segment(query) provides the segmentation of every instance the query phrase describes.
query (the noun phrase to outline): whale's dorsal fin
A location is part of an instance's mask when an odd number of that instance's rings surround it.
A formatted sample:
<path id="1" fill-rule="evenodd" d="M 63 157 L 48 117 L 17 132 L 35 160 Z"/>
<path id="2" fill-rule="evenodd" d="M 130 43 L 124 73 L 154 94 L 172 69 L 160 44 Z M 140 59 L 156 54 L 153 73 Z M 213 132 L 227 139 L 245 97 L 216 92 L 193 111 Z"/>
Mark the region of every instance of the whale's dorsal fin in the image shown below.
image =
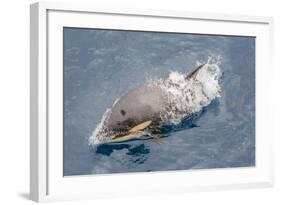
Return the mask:
<path id="1" fill-rule="evenodd" d="M 186 80 L 196 76 L 196 75 L 198 72 L 205 64 L 202 64 L 196 68 L 185 77 Z"/>

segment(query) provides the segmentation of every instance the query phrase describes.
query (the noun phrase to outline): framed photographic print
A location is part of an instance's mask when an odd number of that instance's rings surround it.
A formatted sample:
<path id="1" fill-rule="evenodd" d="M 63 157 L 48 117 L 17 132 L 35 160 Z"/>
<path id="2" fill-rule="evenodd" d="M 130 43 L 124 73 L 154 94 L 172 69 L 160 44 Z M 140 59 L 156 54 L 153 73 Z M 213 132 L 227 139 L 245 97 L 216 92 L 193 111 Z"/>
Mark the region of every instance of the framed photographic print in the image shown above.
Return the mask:
<path id="1" fill-rule="evenodd" d="M 268 17 L 259 17 L 196 13 L 179 11 L 168 11 L 98 8 L 93 5 L 54 3 L 43 3 L 31 4 L 31 149 L 30 153 L 31 167 L 30 197 L 34 201 L 45 201 L 165 193 L 273 186 L 272 145 L 273 141 L 270 126 L 271 114 L 266 109 L 269 105 L 268 92 L 272 67 L 272 19 Z"/>

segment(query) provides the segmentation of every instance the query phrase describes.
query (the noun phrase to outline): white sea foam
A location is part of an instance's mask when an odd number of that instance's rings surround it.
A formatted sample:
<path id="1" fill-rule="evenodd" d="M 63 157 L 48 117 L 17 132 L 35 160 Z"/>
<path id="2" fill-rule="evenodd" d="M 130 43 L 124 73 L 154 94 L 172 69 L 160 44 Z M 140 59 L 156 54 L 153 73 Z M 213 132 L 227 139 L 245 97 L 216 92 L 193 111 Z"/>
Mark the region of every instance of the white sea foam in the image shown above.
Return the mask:
<path id="1" fill-rule="evenodd" d="M 104 125 L 106 121 L 110 116 L 111 112 L 111 109 L 107 109 L 105 113 L 104 113 L 101 121 L 96 127 L 92 134 L 89 138 L 89 145 L 98 144 L 108 141 L 107 140 L 106 134 L 107 135 L 105 131 L 105 127 Z M 118 101 L 117 99 L 115 102 Z"/>
<path id="2" fill-rule="evenodd" d="M 215 98 L 220 96 L 221 88 L 219 84 L 219 80 L 221 76 L 221 72 L 219 66 L 216 64 L 207 64 L 202 68 L 200 69 L 195 78 L 191 78 L 188 80 L 184 79 L 186 75 L 181 73 L 175 72 L 171 72 L 167 80 L 160 80 L 156 82 L 163 90 L 166 93 L 168 101 L 165 108 L 161 114 L 161 119 L 166 123 L 176 124 L 182 121 L 182 119 L 193 113 L 199 112 L 202 108 L 208 105 Z"/>
<path id="3" fill-rule="evenodd" d="M 204 107 L 210 104 L 213 99 L 220 97 L 220 93 L 222 89 L 219 83 L 221 75 L 221 71 L 219 66 L 221 61 L 219 56 L 215 62 L 213 58 L 209 58 L 207 63 L 200 69 L 196 76 L 187 80 L 185 79 L 186 75 L 182 73 L 176 72 L 171 72 L 166 80 L 161 79 L 147 82 L 147 85 L 158 86 L 162 89 L 165 94 L 167 98 L 167 102 L 162 110 L 160 114 L 161 119 L 163 123 L 172 124 L 176 124 L 181 122 L 183 118 L 187 117 L 187 116 L 200 111 Z M 110 134 L 105 125 L 106 120 L 110 117 L 111 109 L 107 109 L 103 116 L 101 121 L 93 132 L 89 139 L 89 145 L 98 144 L 111 141 Z M 117 103 L 119 99 L 117 99 L 113 106 Z"/>

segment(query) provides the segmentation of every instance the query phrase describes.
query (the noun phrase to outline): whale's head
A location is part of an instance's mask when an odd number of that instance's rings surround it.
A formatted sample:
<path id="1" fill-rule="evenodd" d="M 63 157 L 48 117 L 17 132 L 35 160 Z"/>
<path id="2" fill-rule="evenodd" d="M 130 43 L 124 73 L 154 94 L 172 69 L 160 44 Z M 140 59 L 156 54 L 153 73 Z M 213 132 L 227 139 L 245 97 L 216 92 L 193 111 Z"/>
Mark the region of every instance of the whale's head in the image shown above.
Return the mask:
<path id="1" fill-rule="evenodd" d="M 95 144 L 114 143 L 123 142 L 144 137 L 146 132 L 144 131 L 148 128 L 153 124 L 153 117 L 148 118 L 144 119 L 130 118 L 120 121 L 115 121 L 113 124 L 112 120 L 114 115 L 112 111 L 112 109 L 108 109 L 108 111 L 104 114 L 103 119 L 99 125 L 97 127 L 93 134 L 90 138 L 90 144 Z M 122 111 L 127 112 L 123 110 L 122 110 Z"/>
<path id="2" fill-rule="evenodd" d="M 125 95 L 115 101 L 111 108 L 105 112 L 99 125 L 98 125 L 90 138 L 90 143 L 93 144 L 120 142 L 126 141 L 137 138 L 144 137 L 146 130 L 157 124 L 159 120 L 159 113 L 165 108 L 166 97 L 162 89 L 157 86 L 150 85 L 146 85 L 134 89 L 130 91 Z"/>

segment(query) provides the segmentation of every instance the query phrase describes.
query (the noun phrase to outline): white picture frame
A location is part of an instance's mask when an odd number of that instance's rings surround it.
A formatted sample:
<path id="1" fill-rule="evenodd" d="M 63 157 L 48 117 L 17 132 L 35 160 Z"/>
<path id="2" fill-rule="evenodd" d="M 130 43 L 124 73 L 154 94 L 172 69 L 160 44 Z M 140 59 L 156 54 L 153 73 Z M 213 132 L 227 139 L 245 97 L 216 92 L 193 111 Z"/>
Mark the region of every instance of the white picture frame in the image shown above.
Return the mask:
<path id="1" fill-rule="evenodd" d="M 273 186 L 273 136 L 270 126 L 271 115 L 265 108 L 269 106 L 269 100 L 267 94 L 270 87 L 270 73 L 273 69 L 272 61 L 273 39 L 273 19 L 269 17 L 245 16 L 177 11 L 164 11 L 114 8 L 100 8 L 90 4 L 55 3 L 40 2 L 31 5 L 30 16 L 30 93 L 30 116 L 31 122 L 30 133 L 30 198 L 35 201 L 43 201 L 64 200 L 135 195 L 214 190 L 260 187 L 268 187 Z M 232 168 L 224 169 L 176 171 L 104 175 L 90 176 L 63 177 L 62 170 L 62 114 L 61 110 L 62 100 L 62 30 L 64 26 L 79 27 L 155 31 L 186 32 L 194 33 L 256 36 L 256 166 L 251 168 Z"/>

